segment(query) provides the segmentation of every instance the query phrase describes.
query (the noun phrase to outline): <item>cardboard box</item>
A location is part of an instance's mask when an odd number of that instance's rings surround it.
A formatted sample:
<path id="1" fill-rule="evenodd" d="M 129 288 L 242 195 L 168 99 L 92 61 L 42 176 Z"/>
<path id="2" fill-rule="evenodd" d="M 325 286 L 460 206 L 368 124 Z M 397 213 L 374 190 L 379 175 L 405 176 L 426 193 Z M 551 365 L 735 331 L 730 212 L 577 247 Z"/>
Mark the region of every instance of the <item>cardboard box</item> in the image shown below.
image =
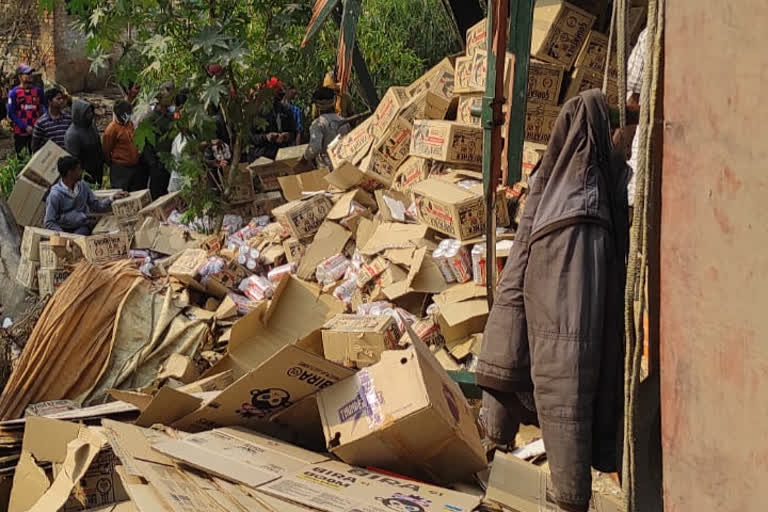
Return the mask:
<path id="1" fill-rule="evenodd" d="M 123 232 L 130 236 L 134 234 L 136 227 L 138 217 L 123 218 L 119 218 L 113 215 L 107 215 L 100 218 L 92 230 L 91 234 L 93 235 L 118 232 Z"/>
<path id="2" fill-rule="evenodd" d="M 153 217 L 161 222 L 166 222 L 174 210 L 181 211 L 185 205 L 180 190 L 160 197 L 143 208 L 138 212 L 138 216 L 143 217 Z"/>
<path id="3" fill-rule="evenodd" d="M 523 146 L 522 165 L 522 181 L 527 182 L 528 178 L 531 174 L 542 158 L 546 150 L 546 145 L 528 142 L 524 142 Z"/>
<path id="4" fill-rule="evenodd" d="M 38 273 L 39 293 L 41 297 L 48 295 L 52 295 L 55 291 L 67 278 L 72 273 L 68 270 L 58 269 L 40 269 Z"/>
<path id="5" fill-rule="evenodd" d="M 276 220 L 288 230 L 296 239 L 301 240 L 305 239 L 314 235 L 317 231 L 332 207 L 331 201 L 324 194 L 317 194 L 305 199 L 293 201 L 274 209 L 272 213 Z"/>
<path id="6" fill-rule="evenodd" d="M 34 153 L 20 174 L 20 176 L 37 184 L 46 188 L 54 184 L 60 177 L 57 164 L 59 159 L 64 156 L 70 156 L 67 152 L 52 141 L 49 140 L 44 146 Z"/>
<path id="7" fill-rule="evenodd" d="M 560 509 L 553 500 L 554 488 L 550 475 L 544 469 L 523 460 L 511 454 L 500 452 L 495 457 L 488 484 L 486 499 L 499 504 L 507 508 L 521 512 L 556 512 Z M 593 491 L 589 512 L 624 512 L 625 508 L 620 498 L 614 496 L 599 494 Z"/>
<path id="8" fill-rule="evenodd" d="M 558 105 L 563 78 L 563 69 L 561 65 L 549 63 L 532 59 L 529 68 L 529 79 L 527 92 L 528 102 L 538 102 L 553 105 Z"/>
<path id="9" fill-rule="evenodd" d="M 288 263 L 298 263 L 306 252 L 307 246 L 302 243 L 298 240 L 294 238 L 289 238 L 284 241 L 283 245 Z"/>
<path id="10" fill-rule="evenodd" d="M 528 102 L 526 112 L 525 141 L 545 145 L 548 143 L 551 133 L 560 111 L 560 107 L 541 103 L 532 103 Z"/>
<path id="11" fill-rule="evenodd" d="M 21 256 L 22 257 L 32 261 L 40 261 L 40 256 L 39 247 L 41 242 L 48 240 L 53 236 L 58 236 L 74 240 L 81 240 L 84 236 L 67 233 L 62 233 L 37 227 L 29 226 L 24 228 L 20 250 Z"/>
<path id="12" fill-rule="evenodd" d="M 537 2 L 534 11 L 534 15 L 532 35 L 531 54 L 538 59 L 555 64 L 560 64 L 567 70 L 571 69 L 596 19 L 594 15 L 562 0 L 548 0 Z"/>
<path id="13" fill-rule="evenodd" d="M 398 112 L 409 102 L 410 98 L 405 87 L 390 87 L 385 94 L 372 116 L 371 127 L 372 133 L 375 141 L 380 141 L 389 129 L 390 125 L 398 115 Z"/>
<path id="14" fill-rule="evenodd" d="M 418 183 L 413 187 L 414 201 L 416 205 L 419 221 L 435 230 L 459 240 L 466 240 L 485 234 L 485 201 L 481 191 L 464 188 L 440 178 L 431 178 Z M 506 202 L 504 193 L 500 190 L 497 202 L 497 222 L 499 226 L 509 225 L 509 215 L 505 214 Z"/>
<path id="15" fill-rule="evenodd" d="M 401 335 L 395 319 L 388 315 L 375 316 L 346 314 L 340 314 L 325 324 L 322 332 L 323 346 L 325 358 L 350 368 L 363 368 L 378 362 L 383 351 L 396 349 Z"/>
<path id="16" fill-rule="evenodd" d="M 603 73 L 594 73 L 584 68 L 576 68 L 572 74 L 570 84 L 566 96 L 566 100 L 570 99 L 578 95 L 582 92 L 592 89 L 602 89 L 603 85 Z M 610 106 L 618 106 L 618 85 L 616 80 L 609 79 L 606 100 Z"/>
<path id="17" fill-rule="evenodd" d="M 455 74 L 456 80 L 454 90 L 454 94 L 480 93 L 484 93 L 486 88 L 487 76 L 487 63 L 488 55 L 486 51 L 481 50 L 477 50 L 470 56 L 457 58 L 456 63 Z M 505 66 L 505 90 L 509 90 L 509 88 L 514 70 L 514 57 L 511 53 L 507 53 L 507 58 Z"/>
<path id="18" fill-rule="evenodd" d="M 206 250 L 202 249 L 193 249 L 185 249 L 168 270 L 169 275 L 188 285 L 200 285 L 197 281 L 198 271 L 208 260 L 208 254 Z"/>
<path id="19" fill-rule="evenodd" d="M 374 145 L 368 158 L 361 167 L 363 173 L 388 187 L 391 185 L 396 171 L 404 160 L 408 157 L 411 140 L 411 125 L 403 119 L 397 118 L 391 124 L 389 128 Z"/>
<path id="20" fill-rule="evenodd" d="M 327 443 L 331 452 L 345 462 L 365 467 L 372 466 L 437 482 L 455 482 L 484 469 L 488 465 L 472 411 L 458 386 L 441 367 L 426 345 L 414 338 L 410 347 L 404 350 L 382 352 L 380 362 L 362 370 L 353 376 L 318 393 L 318 402 Z"/>
<path id="21" fill-rule="evenodd" d="M 327 169 L 320 169 L 299 174 L 282 177 L 277 178 L 284 196 L 287 201 L 291 201 L 301 199 L 304 193 L 318 192 L 327 190 L 328 184 L 324 178 L 330 173 Z"/>
<path id="22" fill-rule="evenodd" d="M 296 274 L 299 278 L 307 280 L 312 278 L 315 274 L 318 265 L 327 259 L 342 252 L 347 243 L 351 237 L 351 232 L 334 222 L 326 221 L 320 227 L 311 243 L 307 248 L 297 269 Z"/>
<path id="23" fill-rule="evenodd" d="M 255 196 L 255 192 L 253 178 L 247 164 L 241 164 L 237 170 L 231 171 L 235 175 L 229 177 L 229 192 L 228 201 L 232 204 L 237 204 L 251 202 Z"/>
<path id="24" fill-rule="evenodd" d="M 410 156 L 404 161 L 398 169 L 393 178 L 392 188 L 397 191 L 408 192 L 417 183 L 426 179 L 429 175 L 431 166 L 430 161 L 423 158 Z"/>
<path id="25" fill-rule="evenodd" d="M 424 119 L 443 120 L 451 105 L 452 101 L 431 91 L 427 90 L 411 98 L 401 109 L 398 114 L 399 118 L 406 121 L 411 124 L 418 119 Z"/>
<path id="26" fill-rule="evenodd" d="M 178 226 L 162 224 L 155 217 L 149 217 L 144 220 L 136 231 L 134 239 L 134 246 L 138 249 L 150 249 L 156 252 L 167 255 L 172 255 L 182 251 L 188 248 L 201 248 L 211 237 Z"/>
<path id="27" fill-rule="evenodd" d="M 483 332 L 488 316 L 489 311 L 487 301 L 484 296 L 483 298 L 464 300 L 441 304 L 438 319 L 441 333 L 447 345 L 452 345 L 466 340 L 476 334 Z"/>
<path id="28" fill-rule="evenodd" d="M 151 203 L 151 196 L 149 190 L 140 190 L 142 191 L 131 192 L 128 197 L 122 199 L 114 200 L 112 204 L 112 210 L 114 215 L 119 218 L 132 218 L 138 216 L 140 211 L 145 207 Z"/>
<path id="29" fill-rule="evenodd" d="M 83 259 L 82 248 L 73 240 L 69 240 L 65 238 L 59 238 L 55 244 L 51 241 L 41 242 L 39 246 L 40 260 L 40 268 L 50 270 L 54 269 L 61 270 L 74 265 L 78 262 Z"/>
<path id="30" fill-rule="evenodd" d="M 466 39 L 466 55 L 471 56 L 478 50 L 487 51 L 487 41 L 488 35 L 487 26 L 488 22 L 487 18 L 485 18 L 467 30 Z"/>
<path id="31" fill-rule="evenodd" d="M 86 259 L 92 263 L 103 263 L 123 258 L 127 256 L 130 248 L 130 237 L 124 232 L 118 232 L 93 235 L 86 237 L 83 242 L 83 252 Z"/>
<path id="32" fill-rule="evenodd" d="M 280 190 L 278 179 L 279 177 L 288 175 L 291 172 L 289 168 L 262 156 L 248 166 L 255 184 L 258 183 L 260 190 L 267 192 Z"/>
<path id="33" fill-rule="evenodd" d="M 353 165 L 358 165 L 368 152 L 375 139 L 373 132 L 373 127 L 374 117 L 371 116 L 344 136 L 332 141 L 328 148 L 328 153 L 334 169 L 337 169 L 346 162 Z"/>
<path id="34" fill-rule="evenodd" d="M 8 200 L 8 205 L 15 218 L 17 224 L 24 226 L 42 226 L 46 206 L 44 200 L 48 187 L 39 185 L 22 176 L 19 176 Z"/>
<path id="35" fill-rule="evenodd" d="M 39 263 L 21 258 L 17 268 L 16 281 L 26 288 L 32 290 L 38 290 L 38 275 Z"/>
<path id="36" fill-rule="evenodd" d="M 481 117 L 476 117 L 472 115 L 472 109 L 475 108 L 482 109 L 483 95 L 481 94 L 467 94 L 461 96 L 459 100 L 457 114 L 457 122 L 462 124 L 480 127 L 482 126 L 482 122 Z"/>
<path id="37" fill-rule="evenodd" d="M 467 166 L 482 166 L 483 138 L 483 130 L 478 127 L 473 127 L 450 121 L 416 121 L 414 125 L 410 149 L 411 156 L 417 156 L 428 159 Z"/>
<path id="38" fill-rule="evenodd" d="M 449 100 L 452 99 L 454 92 L 454 77 L 455 65 L 450 58 L 445 58 L 418 79 L 407 88 L 408 95 L 413 98 L 426 91 L 430 91 Z"/>
<path id="39" fill-rule="evenodd" d="M 277 191 L 269 192 L 256 194 L 253 204 L 253 216 L 257 216 L 270 215 L 272 210 L 286 203 L 286 201 L 281 193 Z"/>
<path id="40" fill-rule="evenodd" d="M 227 426 L 250 426 L 258 429 L 258 424 L 268 421 L 270 417 L 308 395 L 327 387 L 351 375 L 352 371 L 293 345 L 286 345 L 261 365 L 245 374 L 215 397 L 207 401 L 196 411 L 186 416 L 173 424 L 174 428 L 194 432 Z M 300 317 L 295 313 L 294 322 Z"/>
<path id="41" fill-rule="evenodd" d="M 593 72 L 601 75 L 605 75 L 605 67 L 608 49 L 609 37 L 599 32 L 591 30 L 575 62 L 575 68 Z M 608 70 L 609 78 L 614 80 L 618 80 L 617 55 L 615 50 L 612 55 L 613 60 Z"/>

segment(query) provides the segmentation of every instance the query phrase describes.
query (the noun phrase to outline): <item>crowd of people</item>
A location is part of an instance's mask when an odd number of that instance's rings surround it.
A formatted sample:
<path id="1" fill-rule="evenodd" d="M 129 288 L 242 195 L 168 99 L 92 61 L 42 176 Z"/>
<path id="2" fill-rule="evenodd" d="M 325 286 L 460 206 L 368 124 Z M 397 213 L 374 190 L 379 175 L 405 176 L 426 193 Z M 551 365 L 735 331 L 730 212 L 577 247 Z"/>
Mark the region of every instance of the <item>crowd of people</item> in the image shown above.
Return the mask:
<path id="1" fill-rule="evenodd" d="M 44 90 L 33 82 L 34 68 L 22 64 L 17 71 L 18 84 L 8 94 L 7 111 L 13 130 L 15 152 L 20 155 L 25 152 L 33 155 L 50 140 L 67 151 L 72 158 L 62 158 L 58 164 L 60 178 L 48 195 L 45 225 L 49 229 L 86 234 L 90 232 L 91 212 L 98 213 L 111 204 L 96 200 L 87 182 L 100 186 L 104 184 L 104 169 L 108 169 L 110 187 L 128 193 L 148 188 L 153 199 L 182 188 L 186 178 L 166 163 L 180 160 L 192 137 L 181 133 L 171 138 L 173 120 L 179 119 L 191 91 L 185 89 L 177 90 L 173 81 L 163 83 L 148 112 L 135 112 L 141 87 L 133 82 L 123 88 L 124 98 L 114 104 L 112 120 L 101 135 L 96 125 L 94 105 L 83 99 L 74 99 L 71 104 L 65 92 L 55 87 Z M 305 130 L 305 112 L 295 103 L 298 90 L 274 77 L 262 84 L 274 92 L 273 104 L 264 113 L 264 122 L 249 134 L 240 161 L 252 161 L 263 157 L 275 159 L 280 148 L 308 143 L 304 158 L 306 166 L 333 168 L 327 152 L 329 144 L 339 135 L 346 134 L 350 128 L 349 122 L 343 115 L 349 115 L 349 97 L 339 95 L 332 71 L 312 97 L 312 124 Z M 203 164 L 211 169 L 225 169 L 232 161 L 231 135 L 220 110 L 212 107 L 209 112 L 217 122 L 215 139 L 198 142 Z M 140 152 L 135 141 L 135 131 L 141 122 L 149 125 L 157 137 L 146 142 Z"/>

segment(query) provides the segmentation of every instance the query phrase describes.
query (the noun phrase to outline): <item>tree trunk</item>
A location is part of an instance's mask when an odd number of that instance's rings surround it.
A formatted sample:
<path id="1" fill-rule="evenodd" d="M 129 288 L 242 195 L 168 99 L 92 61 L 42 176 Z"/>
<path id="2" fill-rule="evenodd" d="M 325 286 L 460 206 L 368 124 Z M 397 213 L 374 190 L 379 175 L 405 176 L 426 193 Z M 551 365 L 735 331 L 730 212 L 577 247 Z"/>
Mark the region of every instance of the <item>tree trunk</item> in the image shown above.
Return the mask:
<path id="1" fill-rule="evenodd" d="M 9 317 L 15 321 L 19 320 L 25 311 L 25 299 L 28 293 L 26 289 L 15 280 L 20 258 L 21 233 L 17 226 L 15 219 L 6 202 L 0 199 L 0 324 L 5 317 Z"/>

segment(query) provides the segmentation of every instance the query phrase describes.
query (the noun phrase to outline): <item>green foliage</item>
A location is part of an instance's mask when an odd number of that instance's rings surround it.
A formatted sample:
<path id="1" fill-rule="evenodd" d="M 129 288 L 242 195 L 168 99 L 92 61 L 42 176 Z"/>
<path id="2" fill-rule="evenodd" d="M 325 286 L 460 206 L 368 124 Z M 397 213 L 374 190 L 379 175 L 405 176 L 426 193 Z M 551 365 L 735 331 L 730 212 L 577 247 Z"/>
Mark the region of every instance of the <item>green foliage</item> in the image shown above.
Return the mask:
<path id="1" fill-rule="evenodd" d="M 0 167 L 0 194 L 4 201 L 8 199 L 15 185 L 18 176 L 31 157 L 24 151 L 20 157 L 15 153 L 10 154 Z"/>

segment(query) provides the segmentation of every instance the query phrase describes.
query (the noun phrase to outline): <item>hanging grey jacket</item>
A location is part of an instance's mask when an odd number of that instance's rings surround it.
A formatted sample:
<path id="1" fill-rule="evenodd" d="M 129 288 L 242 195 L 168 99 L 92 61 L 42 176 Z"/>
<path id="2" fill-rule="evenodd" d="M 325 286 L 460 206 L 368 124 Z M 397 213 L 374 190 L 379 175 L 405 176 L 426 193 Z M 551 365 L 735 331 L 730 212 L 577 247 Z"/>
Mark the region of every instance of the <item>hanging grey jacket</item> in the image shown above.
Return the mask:
<path id="1" fill-rule="evenodd" d="M 70 189 L 59 180 L 51 188 L 46 201 L 45 228 L 50 230 L 64 232 L 74 232 L 81 228 L 89 226 L 90 220 L 88 214 L 92 212 L 99 213 L 109 212 L 113 201 L 109 199 L 98 200 L 85 182 L 81 181 L 76 184 L 74 191 Z"/>
<path id="2" fill-rule="evenodd" d="M 72 110 L 72 122 L 65 135 L 65 149 L 73 156 L 78 158 L 84 171 L 92 182 L 100 184 L 103 177 L 104 159 L 100 136 L 93 122 L 94 116 L 93 105 L 85 100 L 76 99 L 73 103 Z"/>

